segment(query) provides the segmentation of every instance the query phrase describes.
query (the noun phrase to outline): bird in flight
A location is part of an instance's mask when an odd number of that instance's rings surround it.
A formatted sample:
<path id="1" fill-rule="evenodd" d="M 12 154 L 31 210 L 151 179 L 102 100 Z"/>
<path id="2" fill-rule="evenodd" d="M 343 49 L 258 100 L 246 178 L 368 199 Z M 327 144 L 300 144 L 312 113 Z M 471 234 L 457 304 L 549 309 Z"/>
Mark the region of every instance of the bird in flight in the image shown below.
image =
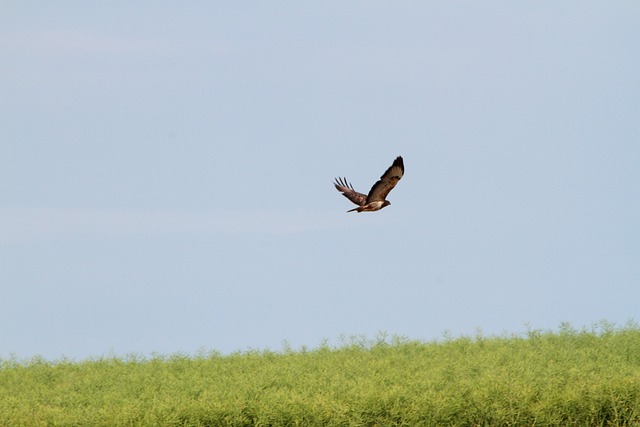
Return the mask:
<path id="1" fill-rule="evenodd" d="M 358 207 L 346 212 L 366 212 L 377 211 L 391 204 L 386 197 L 402 177 L 404 173 L 404 166 L 402 157 L 398 156 L 377 182 L 372 187 L 367 195 L 356 192 L 352 185 L 344 178 L 336 178 L 334 184 L 335 188 Z"/>

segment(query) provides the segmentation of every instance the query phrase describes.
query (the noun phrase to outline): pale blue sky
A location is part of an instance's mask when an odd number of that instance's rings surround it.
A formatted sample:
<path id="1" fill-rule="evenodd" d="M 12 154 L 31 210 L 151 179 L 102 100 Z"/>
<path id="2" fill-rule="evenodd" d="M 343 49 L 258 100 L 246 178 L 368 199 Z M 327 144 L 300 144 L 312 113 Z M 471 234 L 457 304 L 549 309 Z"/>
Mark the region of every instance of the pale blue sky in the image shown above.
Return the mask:
<path id="1" fill-rule="evenodd" d="M 338 340 L 341 335 L 387 333 L 428 340 L 451 334 L 522 332 L 528 328 L 554 328 L 564 321 L 582 328 L 604 319 L 621 324 L 640 315 L 640 2 L 381 2 L 377 1 L 269 2 L 60 2 L 6 1 L 0 8 L 0 355 L 85 358 L 112 355 L 281 348 L 284 339 L 294 347 Z M 335 176 L 345 176 L 364 193 L 399 154 L 405 158 L 406 175 L 389 197 L 393 205 L 373 214 L 345 213 L 353 206 L 330 185 Z"/>

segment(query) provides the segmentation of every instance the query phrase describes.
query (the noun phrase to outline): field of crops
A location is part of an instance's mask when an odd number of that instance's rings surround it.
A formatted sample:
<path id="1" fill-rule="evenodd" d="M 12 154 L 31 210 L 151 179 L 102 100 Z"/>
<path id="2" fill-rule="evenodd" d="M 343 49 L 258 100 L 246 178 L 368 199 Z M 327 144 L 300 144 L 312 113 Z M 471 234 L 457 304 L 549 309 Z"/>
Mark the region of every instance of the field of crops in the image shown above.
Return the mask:
<path id="1" fill-rule="evenodd" d="M 337 346 L 323 345 L 313 349 L 283 349 L 279 351 L 249 351 L 230 355 L 209 354 L 160 356 L 149 358 L 131 356 L 80 361 L 0 360 L 0 426 L 180 426 L 309 425 L 345 426 L 494 425 L 640 425 L 640 328 L 634 324 L 617 329 L 606 324 L 586 330 L 575 330 L 564 324 L 555 332 L 530 330 L 525 336 L 473 337 L 445 337 L 435 342 L 418 342 L 382 336 L 372 340 L 352 338 Z"/>

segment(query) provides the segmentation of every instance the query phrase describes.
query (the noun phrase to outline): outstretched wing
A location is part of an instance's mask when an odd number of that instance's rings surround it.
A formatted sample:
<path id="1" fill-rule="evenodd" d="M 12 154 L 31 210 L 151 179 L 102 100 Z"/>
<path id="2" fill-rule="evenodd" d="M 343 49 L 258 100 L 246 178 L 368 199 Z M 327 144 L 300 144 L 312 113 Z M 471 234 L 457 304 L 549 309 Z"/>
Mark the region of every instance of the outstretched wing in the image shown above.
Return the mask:
<path id="1" fill-rule="evenodd" d="M 375 183 L 367 195 L 365 204 L 375 201 L 384 201 L 389 193 L 395 186 L 402 177 L 404 173 L 404 166 L 402 157 L 398 156 L 390 167 L 385 172 L 381 177 L 380 180 Z"/>
<path id="2" fill-rule="evenodd" d="M 338 191 L 339 191 L 347 198 L 355 204 L 361 206 L 365 204 L 367 200 L 367 196 L 363 194 L 356 192 L 351 184 L 344 178 L 336 178 L 334 185 Z"/>

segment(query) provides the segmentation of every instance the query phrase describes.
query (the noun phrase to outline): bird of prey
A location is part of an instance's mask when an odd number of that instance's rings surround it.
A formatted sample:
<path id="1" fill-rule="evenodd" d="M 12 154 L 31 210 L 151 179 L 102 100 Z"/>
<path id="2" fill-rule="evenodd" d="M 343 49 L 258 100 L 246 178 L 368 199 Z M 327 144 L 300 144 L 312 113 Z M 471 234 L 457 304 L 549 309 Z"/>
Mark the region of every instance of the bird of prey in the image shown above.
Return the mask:
<path id="1" fill-rule="evenodd" d="M 377 211 L 391 204 L 386 197 L 402 177 L 404 173 L 404 166 L 402 157 L 398 156 L 377 182 L 372 187 L 367 195 L 356 192 L 352 185 L 344 178 L 336 178 L 334 184 L 335 188 L 358 207 L 346 212 L 366 212 Z"/>

